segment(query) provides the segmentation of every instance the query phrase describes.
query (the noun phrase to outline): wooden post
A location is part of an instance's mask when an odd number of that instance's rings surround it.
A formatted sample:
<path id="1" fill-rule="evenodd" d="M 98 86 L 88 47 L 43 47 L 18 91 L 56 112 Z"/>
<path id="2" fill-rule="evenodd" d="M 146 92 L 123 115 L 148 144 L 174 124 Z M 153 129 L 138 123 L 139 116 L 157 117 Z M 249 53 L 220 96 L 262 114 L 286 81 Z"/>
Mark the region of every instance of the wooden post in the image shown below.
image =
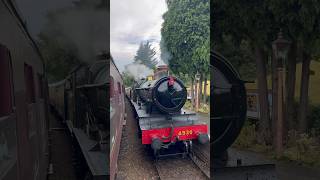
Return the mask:
<path id="1" fill-rule="evenodd" d="M 278 158 L 281 157 L 283 149 L 283 101 L 284 97 L 283 90 L 284 92 L 283 85 L 283 69 L 284 68 L 281 67 L 277 68 L 278 74 L 278 110 L 276 126 L 276 153 Z"/>
<path id="2" fill-rule="evenodd" d="M 196 83 L 196 112 L 198 112 L 199 108 L 199 80 L 197 80 Z"/>

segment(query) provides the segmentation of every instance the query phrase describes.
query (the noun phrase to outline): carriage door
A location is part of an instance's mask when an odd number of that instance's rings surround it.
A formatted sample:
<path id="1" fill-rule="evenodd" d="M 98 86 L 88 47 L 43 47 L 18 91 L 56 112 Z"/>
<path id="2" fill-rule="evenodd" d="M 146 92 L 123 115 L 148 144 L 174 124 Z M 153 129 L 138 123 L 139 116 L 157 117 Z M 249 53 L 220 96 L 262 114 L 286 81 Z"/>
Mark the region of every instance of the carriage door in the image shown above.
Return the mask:
<path id="1" fill-rule="evenodd" d="M 30 157 L 32 167 L 29 167 L 31 171 L 32 177 L 35 178 L 38 176 L 39 168 L 39 156 L 37 155 L 41 152 L 39 152 L 38 135 L 37 128 L 38 130 L 38 125 L 37 121 L 38 117 L 37 107 L 35 93 L 35 85 L 33 67 L 27 64 L 24 64 L 25 86 L 26 92 L 25 90 L 26 96 L 27 124 L 27 131 L 28 145 L 30 148 L 30 153 L 28 154 Z"/>
<path id="2" fill-rule="evenodd" d="M 11 61 L 8 49 L 0 45 L 0 106 L 0 168 L 0 177 L 3 177 L 5 179 L 16 179 L 17 175 L 17 160 L 16 127 L 16 119 L 14 107 L 15 106 L 14 101 L 12 70 Z"/>

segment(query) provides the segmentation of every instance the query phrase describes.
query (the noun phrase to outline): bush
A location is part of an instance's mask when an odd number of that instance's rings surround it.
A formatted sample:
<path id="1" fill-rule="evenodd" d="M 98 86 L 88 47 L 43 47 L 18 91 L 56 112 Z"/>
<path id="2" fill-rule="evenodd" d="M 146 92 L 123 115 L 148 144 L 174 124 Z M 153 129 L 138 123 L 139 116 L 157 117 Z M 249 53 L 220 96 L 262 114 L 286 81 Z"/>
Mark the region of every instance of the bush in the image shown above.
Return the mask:
<path id="1" fill-rule="evenodd" d="M 246 123 L 242 129 L 240 134 L 233 145 L 233 147 L 243 149 L 248 149 L 257 152 L 266 152 L 270 151 L 272 147 L 265 144 L 259 144 L 257 141 L 256 125 L 252 123 L 252 124 L 247 121 L 246 122 Z"/>
<path id="2" fill-rule="evenodd" d="M 310 134 L 314 135 L 315 136 L 320 136 L 320 105 L 312 105 L 310 108 L 310 112 L 308 116 L 308 120 L 309 124 Z"/>
<path id="3" fill-rule="evenodd" d="M 316 137 L 306 134 L 300 134 L 296 131 L 294 130 L 290 130 L 288 136 L 288 142 L 283 154 L 283 158 L 286 159 L 300 162 L 301 163 L 314 166 L 320 166 L 320 146 L 318 142 Z"/>

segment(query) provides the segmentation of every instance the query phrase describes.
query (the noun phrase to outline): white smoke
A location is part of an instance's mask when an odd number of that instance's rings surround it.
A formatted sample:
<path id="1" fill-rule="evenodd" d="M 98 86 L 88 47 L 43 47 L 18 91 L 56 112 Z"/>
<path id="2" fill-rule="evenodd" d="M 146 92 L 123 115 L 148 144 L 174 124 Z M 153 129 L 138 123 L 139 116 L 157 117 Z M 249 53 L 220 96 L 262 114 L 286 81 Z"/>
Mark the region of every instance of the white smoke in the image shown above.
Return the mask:
<path id="1" fill-rule="evenodd" d="M 125 70 L 127 73 L 134 77 L 135 80 L 138 80 L 142 78 L 146 78 L 146 76 L 153 74 L 153 70 L 144 65 L 139 62 L 133 62 L 133 63 L 126 65 Z"/>
<path id="2" fill-rule="evenodd" d="M 168 65 L 171 58 L 172 58 L 172 54 L 168 51 L 167 46 L 165 44 L 164 39 L 161 39 L 160 44 L 160 48 L 161 52 L 160 54 L 161 60 L 163 63 Z"/>
<path id="3" fill-rule="evenodd" d="M 55 18 L 57 27 L 64 37 L 69 41 L 76 46 L 79 58 L 82 62 L 91 63 L 95 61 L 98 54 L 102 51 L 109 50 L 109 23 L 106 22 L 109 18 L 109 11 L 105 8 L 97 8 L 94 6 L 101 2 L 100 0 L 94 0 L 96 1 L 91 1 L 89 5 L 84 6 L 75 8 L 70 8 L 64 9 L 55 14 Z"/>

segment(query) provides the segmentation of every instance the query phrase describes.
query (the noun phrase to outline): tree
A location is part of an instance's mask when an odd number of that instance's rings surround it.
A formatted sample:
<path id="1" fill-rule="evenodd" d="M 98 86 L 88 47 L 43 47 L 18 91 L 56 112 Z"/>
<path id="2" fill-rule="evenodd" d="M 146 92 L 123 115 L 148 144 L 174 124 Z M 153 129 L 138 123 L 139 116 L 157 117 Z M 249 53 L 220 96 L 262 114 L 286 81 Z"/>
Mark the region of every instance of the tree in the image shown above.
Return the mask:
<path id="1" fill-rule="evenodd" d="M 181 75 L 188 75 L 192 86 L 195 79 L 195 75 L 197 72 L 201 73 L 203 77 L 209 73 L 209 65 L 210 45 L 209 41 L 210 33 L 210 17 L 209 0 L 167 0 L 168 11 L 163 16 L 164 22 L 161 30 L 162 40 L 161 51 L 167 52 L 170 56 L 168 64 L 173 73 Z M 195 89 L 191 86 L 192 91 Z"/>
<path id="2" fill-rule="evenodd" d="M 310 71 L 310 61 L 313 60 L 319 59 L 320 37 L 320 21 L 318 17 L 320 16 L 320 1 L 309 1 L 299 0 L 291 1 L 279 0 L 281 1 L 273 0 L 268 0 L 269 8 L 274 14 L 275 20 L 281 25 L 283 29 L 290 37 L 293 43 L 293 47 L 296 51 L 293 55 L 289 55 L 288 70 L 288 84 L 287 95 L 288 103 L 287 111 L 288 117 L 292 118 L 291 116 L 294 106 L 293 95 L 295 78 L 293 75 L 295 71 L 295 65 L 297 61 L 302 62 L 301 85 L 300 90 L 300 101 L 298 111 L 298 128 L 301 133 L 307 132 L 307 115 L 309 103 L 308 100 L 308 91 Z"/>
<path id="3" fill-rule="evenodd" d="M 287 91 L 287 116 L 292 111 L 294 95 L 294 85 L 295 67 L 298 57 L 302 54 L 303 69 L 301 88 L 299 115 L 300 132 L 305 132 L 306 124 L 306 118 L 308 103 L 308 90 L 309 68 L 310 60 L 319 58 L 319 43 L 320 25 L 319 21 L 320 11 L 320 2 L 316 1 L 309 1 L 297 0 L 293 1 L 279 0 L 261 0 L 244 2 L 239 0 L 238 1 L 224 0 L 216 0 L 212 5 L 212 9 L 215 17 L 212 21 L 213 27 L 213 40 L 217 44 L 222 41 L 224 34 L 231 36 L 235 42 L 245 41 L 249 43 L 251 51 L 257 64 L 257 74 L 260 109 L 262 109 L 259 131 L 262 136 L 269 128 L 268 121 L 267 82 L 266 76 L 269 64 L 268 60 L 273 58 L 272 65 L 274 67 L 276 62 L 272 56 L 271 44 L 274 39 L 281 28 L 287 39 L 292 40 L 292 50 L 286 65 L 288 70 L 287 77 L 288 86 Z M 273 96 L 273 102 L 275 102 L 277 96 Z M 274 82 L 278 77 L 273 77 Z"/>
<path id="4" fill-rule="evenodd" d="M 260 114 L 258 140 L 261 143 L 270 143 L 271 141 L 269 110 L 268 100 L 267 77 L 268 54 L 270 51 L 270 38 L 275 36 L 273 34 L 275 30 L 270 27 L 274 26 L 273 18 L 266 9 L 266 2 L 262 0 L 243 2 L 244 1 L 218 0 L 213 2 L 211 8 L 215 17 L 212 21 L 213 41 L 218 41 L 214 44 L 217 44 L 222 41 L 224 34 L 232 37 L 233 42 L 247 42 L 250 50 L 250 53 L 256 62 L 258 85 L 259 100 L 260 110 L 261 108 Z"/>
<path id="5" fill-rule="evenodd" d="M 139 48 L 135 57 L 134 56 L 134 61 L 136 62 L 140 62 L 146 66 L 151 69 L 154 69 L 157 63 L 157 61 L 155 57 L 154 57 L 156 53 L 155 49 L 151 47 L 151 45 L 149 41 L 145 42 L 146 43 L 141 42 Z"/>

